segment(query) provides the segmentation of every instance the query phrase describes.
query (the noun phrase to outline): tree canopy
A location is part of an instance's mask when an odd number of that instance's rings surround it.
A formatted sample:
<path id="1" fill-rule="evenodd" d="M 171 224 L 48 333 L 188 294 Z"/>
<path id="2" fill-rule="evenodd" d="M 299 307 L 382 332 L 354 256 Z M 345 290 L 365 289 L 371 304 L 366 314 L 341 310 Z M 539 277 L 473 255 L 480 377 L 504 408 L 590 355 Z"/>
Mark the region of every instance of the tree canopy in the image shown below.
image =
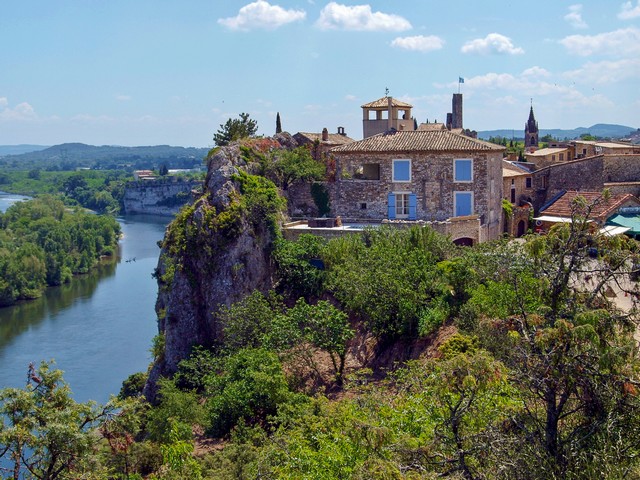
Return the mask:
<path id="1" fill-rule="evenodd" d="M 258 128 L 257 121 L 250 119 L 249 113 L 239 113 L 239 119 L 228 119 L 225 123 L 220 125 L 220 127 L 213 137 L 213 140 L 217 146 L 224 146 L 234 141 L 253 136 L 256 134 Z"/>

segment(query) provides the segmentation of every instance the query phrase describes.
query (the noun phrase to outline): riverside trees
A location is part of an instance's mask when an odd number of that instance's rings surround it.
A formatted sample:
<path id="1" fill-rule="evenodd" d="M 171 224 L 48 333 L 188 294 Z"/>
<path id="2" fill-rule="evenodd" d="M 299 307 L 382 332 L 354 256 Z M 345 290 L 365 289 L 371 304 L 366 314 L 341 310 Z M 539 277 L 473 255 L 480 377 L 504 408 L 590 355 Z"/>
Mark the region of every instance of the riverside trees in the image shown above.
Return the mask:
<path id="1" fill-rule="evenodd" d="M 87 272 L 98 260 L 101 255 L 110 255 L 114 253 L 120 231 L 119 225 L 113 217 L 94 215 L 77 210 L 69 211 L 60 200 L 50 196 L 43 197 L 15 204 L 0 216 L 0 305 L 8 305 L 19 299 L 38 298 L 48 285 L 58 285 L 68 282 L 74 274 Z"/>

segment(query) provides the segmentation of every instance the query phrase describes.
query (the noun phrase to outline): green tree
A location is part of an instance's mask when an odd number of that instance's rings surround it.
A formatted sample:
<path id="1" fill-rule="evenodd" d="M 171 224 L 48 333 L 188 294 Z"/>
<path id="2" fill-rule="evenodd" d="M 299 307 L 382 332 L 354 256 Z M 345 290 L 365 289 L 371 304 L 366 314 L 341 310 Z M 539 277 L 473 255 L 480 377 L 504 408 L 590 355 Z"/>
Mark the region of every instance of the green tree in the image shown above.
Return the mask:
<path id="1" fill-rule="evenodd" d="M 276 128 L 275 133 L 278 134 L 282 132 L 281 120 L 279 112 L 277 112 L 276 121 Z"/>
<path id="2" fill-rule="evenodd" d="M 254 136 L 258 128 L 257 121 L 250 119 L 249 114 L 245 113 L 240 113 L 239 115 L 240 119 L 228 119 L 225 124 L 221 124 L 219 130 L 213 135 L 213 140 L 217 146 L 224 146 L 234 141 Z"/>
<path id="3" fill-rule="evenodd" d="M 115 411 L 116 405 L 112 403 L 102 407 L 92 402 L 78 403 L 72 399 L 70 390 L 62 377 L 62 371 L 52 370 L 50 364 L 43 362 L 37 370 L 30 366 L 29 381 L 25 388 L 6 388 L 0 391 L 0 412 L 4 420 L 0 426 L 0 457 L 12 463 L 12 479 L 32 478 L 42 480 L 51 480 L 67 478 L 98 478 L 99 474 L 98 467 L 93 461 L 94 450 L 97 446 L 98 438 L 92 430 Z"/>

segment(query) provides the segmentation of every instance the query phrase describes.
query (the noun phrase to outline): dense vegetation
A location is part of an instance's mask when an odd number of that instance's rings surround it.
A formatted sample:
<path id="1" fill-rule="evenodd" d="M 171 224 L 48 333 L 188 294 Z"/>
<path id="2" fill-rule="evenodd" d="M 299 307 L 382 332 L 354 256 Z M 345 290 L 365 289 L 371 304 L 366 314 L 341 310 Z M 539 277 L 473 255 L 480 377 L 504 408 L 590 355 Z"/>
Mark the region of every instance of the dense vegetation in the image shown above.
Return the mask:
<path id="1" fill-rule="evenodd" d="M 640 408 L 637 346 L 633 337 L 637 324 L 637 310 L 622 311 L 604 294 L 610 286 L 638 293 L 627 277 L 637 260 L 637 244 L 628 238 L 600 236 L 584 219 L 592 206 L 577 202 L 573 224 L 560 225 L 547 236 L 528 238 L 524 244 L 500 242 L 462 250 L 427 228 L 374 230 L 328 242 L 306 235 L 295 242 L 279 239 L 273 255 L 280 275 L 276 288 L 268 293 L 256 292 L 218 313 L 224 327 L 224 341 L 210 349 L 197 346 L 173 378 L 160 381 L 158 404 L 149 408 L 138 396 L 145 374 L 135 374 L 123 384 L 123 404 L 110 404 L 103 408 L 73 403 L 60 376 L 46 364 L 30 375 L 35 379 L 24 389 L 6 389 L 0 396 L 5 421 L 0 430 L 0 451 L 21 474 L 28 467 L 30 478 L 297 479 L 505 478 L 638 478 L 640 474 Z M 356 368 L 359 351 L 375 340 L 378 356 L 400 345 L 411 349 L 439 338 L 431 353 L 396 366 L 391 362 Z M 162 355 L 162 337 L 154 343 L 154 355 Z M 203 448 L 213 441 L 221 448 Z M 16 455 L 29 449 L 34 455 Z"/>
<path id="2" fill-rule="evenodd" d="M 47 286 L 58 285 L 70 281 L 72 275 L 89 271 L 103 255 L 113 255 L 120 231 L 119 225 L 113 217 L 90 214 L 80 209 L 71 210 L 60 200 L 51 196 L 43 196 L 35 199 L 14 204 L 4 214 L 0 214 L 0 305 L 9 305 L 17 300 L 35 298 L 39 297 Z"/>

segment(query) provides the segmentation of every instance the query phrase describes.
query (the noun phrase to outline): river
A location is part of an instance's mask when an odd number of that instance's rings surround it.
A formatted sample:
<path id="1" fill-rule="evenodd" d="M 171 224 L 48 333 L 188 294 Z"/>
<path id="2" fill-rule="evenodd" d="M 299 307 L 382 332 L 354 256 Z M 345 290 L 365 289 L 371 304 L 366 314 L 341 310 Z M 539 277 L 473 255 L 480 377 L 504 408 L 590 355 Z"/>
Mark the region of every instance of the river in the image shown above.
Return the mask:
<path id="1" fill-rule="evenodd" d="M 25 386 L 28 363 L 55 360 L 55 366 L 65 372 L 64 378 L 70 386 L 77 401 L 95 400 L 100 403 L 106 402 L 111 394 L 118 394 L 123 380 L 132 373 L 146 370 L 152 359 L 149 350 L 157 328 L 154 307 L 158 286 L 151 275 L 157 263 L 159 250 L 156 242 L 162 238 L 169 218 L 140 215 L 119 218 L 123 233 L 117 259 L 104 262 L 89 274 L 75 277 L 70 284 L 49 288 L 41 298 L 0 309 L 0 388 Z M 0 210 L 3 211 L 20 196 L 0 194 Z"/>

